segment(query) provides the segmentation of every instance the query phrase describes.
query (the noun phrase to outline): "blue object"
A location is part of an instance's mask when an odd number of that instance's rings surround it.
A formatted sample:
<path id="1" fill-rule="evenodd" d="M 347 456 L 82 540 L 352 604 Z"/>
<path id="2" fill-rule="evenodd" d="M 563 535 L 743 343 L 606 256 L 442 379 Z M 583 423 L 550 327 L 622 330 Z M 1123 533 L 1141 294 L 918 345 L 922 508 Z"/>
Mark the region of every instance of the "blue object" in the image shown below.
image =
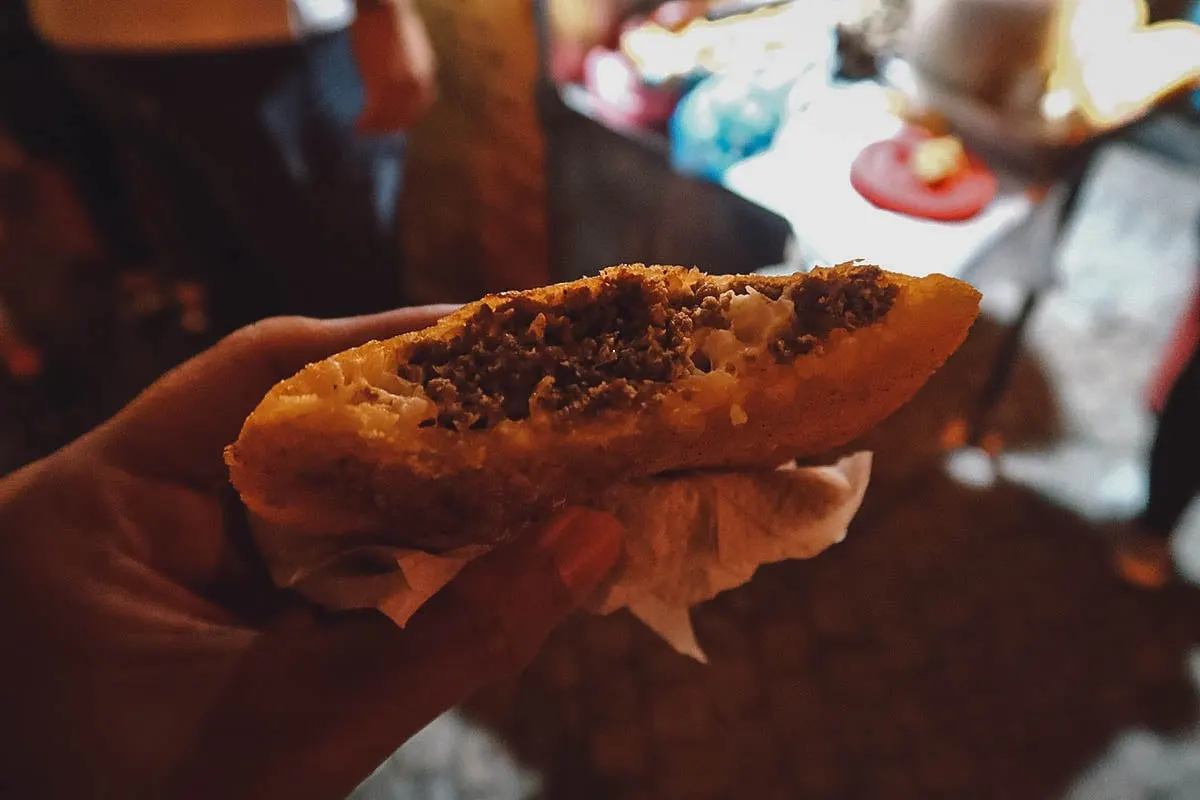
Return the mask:
<path id="1" fill-rule="evenodd" d="M 672 165 L 680 172 L 719 182 L 727 169 L 742 160 L 766 149 L 770 146 L 784 116 L 788 97 L 794 78 L 779 76 L 779 71 L 759 70 L 751 72 L 713 74 L 700 81 L 678 104 L 669 124 Z"/>
<path id="2" fill-rule="evenodd" d="M 1200 0 L 1196 0 L 1192 5 L 1190 13 L 1190 20 L 1196 24 L 1200 24 Z M 1192 102 L 1193 108 L 1200 113 L 1200 89 L 1196 89 L 1192 95 Z"/>

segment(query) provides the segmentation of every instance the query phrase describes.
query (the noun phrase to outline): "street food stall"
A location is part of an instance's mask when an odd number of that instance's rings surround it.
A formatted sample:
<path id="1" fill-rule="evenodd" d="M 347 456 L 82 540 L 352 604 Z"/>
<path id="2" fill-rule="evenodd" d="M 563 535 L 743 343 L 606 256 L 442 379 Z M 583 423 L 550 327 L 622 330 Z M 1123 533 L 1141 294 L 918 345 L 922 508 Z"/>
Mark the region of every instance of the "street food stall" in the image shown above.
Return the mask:
<path id="1" fill-rule="evenodd" d="M 1025 328 L 1046 288 L 1054 284 L 1055 255 L 1094 156 L 1104 143 L 1121 137 L 1181 158 L 1200 148 L 1200 124 L 1189 102 L 1200 73 L 1200 27 L 1187 21 L 1184 4 L 1127 0 L 861 0 L 765 2 L 578 3 L 550 0 L 540 5 L 543 52 L 542 106 L 547 142 L 553 268 L 570 278 L 599 264 L 633 260 L 694 264 L 715 272 L 747 269 L 787 271 L 863 258 L 913 275 L 937 272 L 967 278 L 992 245 L 1019 226 L 1032 225 L 1040 252 L 1024 279 L 1025 298 L 980 403 L 948 441 L 999 446 L 987 437 L 987 416 L 1005 390 Z"/>

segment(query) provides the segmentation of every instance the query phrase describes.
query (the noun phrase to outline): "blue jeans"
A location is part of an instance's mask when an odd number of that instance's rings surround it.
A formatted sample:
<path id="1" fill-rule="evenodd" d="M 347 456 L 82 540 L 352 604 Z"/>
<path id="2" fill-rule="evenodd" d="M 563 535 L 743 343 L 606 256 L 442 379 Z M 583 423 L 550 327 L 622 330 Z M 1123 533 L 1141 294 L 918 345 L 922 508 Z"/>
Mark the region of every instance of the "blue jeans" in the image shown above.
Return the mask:
<path id="1" fill-rule="evenodd" d="M 396 216 L 403 180 L 404 136 L 361 136 L 353 128 L 365 97 L 347 31 L 288 45 L 219 52 L 175 54 L 70 54 L 64 59 L 74 82 L 110 130 L 135 190 L 138 215 L 157 261 L 181 277 L 201 280 L 209 286 L 218 322 L 226 328 L 279 312 L 328 317 L 374 312 L 403 304 L 401 254 Z"/>

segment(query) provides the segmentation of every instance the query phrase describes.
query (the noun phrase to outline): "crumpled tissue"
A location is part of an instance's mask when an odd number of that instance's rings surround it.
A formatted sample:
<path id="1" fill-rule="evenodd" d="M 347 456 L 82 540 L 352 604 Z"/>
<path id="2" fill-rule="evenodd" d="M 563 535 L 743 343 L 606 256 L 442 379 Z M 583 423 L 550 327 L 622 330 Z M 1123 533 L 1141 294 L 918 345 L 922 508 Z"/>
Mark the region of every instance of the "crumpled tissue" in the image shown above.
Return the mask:
<path id="1" fill-rule="evenodd" d="M 749 582 L 760 565 L 785 560 L 811 558 L 842 539 L 864 496 L 871 471 L 872 454 L 860 451 L 828 466 L 800 468 L 794 464 L 757 471 L 705 471 L 651 478 L 616 485 L 595 506 L 616 516 L 625 528 L 624 552 L 619 564 L 588 608 L 603 615 L 625 607 L 680 653 L 706 661 L 691 624 L 689 609 L 721 593 Z M 467 547 L 439 555 L 376 544 L 361 545 L 337 536 L 315 536 L 279 528 L 257 528 L 256 537 L 277 585 L 297 590 L 317 604 L 333 609 L 377 608 L 401 627 L 470 561 L 488 552 L 488 547 Z"/>

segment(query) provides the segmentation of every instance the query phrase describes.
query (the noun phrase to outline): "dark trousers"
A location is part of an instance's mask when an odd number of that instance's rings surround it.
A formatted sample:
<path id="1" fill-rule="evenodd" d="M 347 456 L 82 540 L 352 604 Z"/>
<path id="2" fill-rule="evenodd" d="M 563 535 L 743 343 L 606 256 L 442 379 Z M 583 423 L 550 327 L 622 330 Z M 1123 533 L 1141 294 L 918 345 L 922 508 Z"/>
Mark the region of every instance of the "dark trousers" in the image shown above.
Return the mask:
<path id="1" fill-rule="evenodd" d="M 1161 415 L 1151 452 L 1149 500 L 1140 520 L 1149 531 L 1165 536 L 1170 535 L 1200 487 L 1200 347 L 1192 355 L 1172 388 Z"/>
<path id="2" fill-rule="evenodd" d="M 402 305 L 401 255 L 395 210 L 403 182 L 404 136 L 363 137 L 353 127 L 363 103 L 363 89 L 346 31 L 286 46 L 193 54 L 69 55 L 64 60 L 73 82 L 110 130 L 135 191 L 135 203 L 156 261 L 174 271 L 177 277 L 199 279 L 209 286 L 218 323 L 229 327 L 274 313 L 330 317 L 372 312 Z"/>

